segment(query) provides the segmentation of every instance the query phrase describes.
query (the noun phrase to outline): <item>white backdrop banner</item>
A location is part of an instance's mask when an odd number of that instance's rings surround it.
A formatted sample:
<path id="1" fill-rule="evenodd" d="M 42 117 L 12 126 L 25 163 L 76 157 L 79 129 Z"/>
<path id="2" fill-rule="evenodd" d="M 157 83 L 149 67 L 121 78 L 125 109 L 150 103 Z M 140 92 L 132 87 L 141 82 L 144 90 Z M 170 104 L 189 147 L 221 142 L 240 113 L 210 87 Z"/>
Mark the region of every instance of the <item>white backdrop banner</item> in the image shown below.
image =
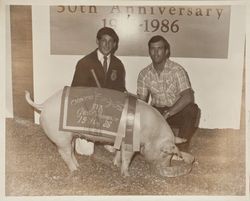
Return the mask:
<path id="1" fill-rule="evenodd" d="M 120 45 L 116 54 L 120 56 L 148 56 L 147 44 L 148 40 L 154 35 L 162 35 L 166 37 L 172 47 L 171 54 L 175 57 L 202 58 L 228 58 L 228 50 L 230 19 L 231 6 L 74 6 L 70 6 L 50 6 L 50 13 L 51 49 L 51 54 L 60 55 L 74 55 L 87 54 L 96 46 L 95 41 L 96 33 L 101 27 L 108 26 L 114 28 L 120 38 Z"/>

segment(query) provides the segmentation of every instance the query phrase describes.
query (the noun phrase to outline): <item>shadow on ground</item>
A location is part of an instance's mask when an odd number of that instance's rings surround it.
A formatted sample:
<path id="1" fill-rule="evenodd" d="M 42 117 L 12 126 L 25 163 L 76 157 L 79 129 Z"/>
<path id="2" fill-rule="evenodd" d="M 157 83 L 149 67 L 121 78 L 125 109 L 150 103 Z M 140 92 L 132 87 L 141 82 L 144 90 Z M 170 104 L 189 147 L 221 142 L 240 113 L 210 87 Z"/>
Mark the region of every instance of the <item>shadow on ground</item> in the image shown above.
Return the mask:
<path id="1" fill-rule="evenodd" d="M 196 162 L 191 173 L 182 177 L 170 178 L 161 178 L 157 176 L 151 171 L 149 166 L 142 156 L 136 155 L 131 164 L 130 169 L 131 178 L 124 178 L 120 176 L 120 170 L 112 165 L 113 154 L 108 152 L 100 145 L 95 146 L 95 154 L 91 157 L 76 155 L 80 165 L 80 170 L 72 175 L 70 175 L 66 165 L 58 154 L 56 147 L 47 137 L 39 126 L 34 124 L 29 121 L 20 119 L 6 119 L 6 179 L 5 183 L 6 191 L 6 196 L 46 196 L 69 195 L 245 195 L 245 135 L 244 131 L 227 129 L 217 130 L 198 129 L 193 138 L 190 151 L 196 158 Z"/>

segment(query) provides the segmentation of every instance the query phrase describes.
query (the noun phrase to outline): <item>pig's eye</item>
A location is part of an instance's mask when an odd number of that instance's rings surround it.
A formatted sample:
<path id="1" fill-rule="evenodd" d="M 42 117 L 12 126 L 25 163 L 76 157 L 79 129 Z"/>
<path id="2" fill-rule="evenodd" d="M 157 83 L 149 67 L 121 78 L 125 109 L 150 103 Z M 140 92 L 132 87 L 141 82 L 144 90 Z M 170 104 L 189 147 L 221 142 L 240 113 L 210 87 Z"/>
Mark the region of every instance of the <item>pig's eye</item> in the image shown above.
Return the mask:
<path id="1" fill-rule="evenodd" d="M 164 153 L 162 157 L 165 158 L 169 156 L 171 154 Z"/>
<path id="2" fill-rule="evenodd" d="M 162 148 L 159 150 L 165 154 L 168 154 L 169 152 L 168 148 L 167 150 L 166 147 Z"/>

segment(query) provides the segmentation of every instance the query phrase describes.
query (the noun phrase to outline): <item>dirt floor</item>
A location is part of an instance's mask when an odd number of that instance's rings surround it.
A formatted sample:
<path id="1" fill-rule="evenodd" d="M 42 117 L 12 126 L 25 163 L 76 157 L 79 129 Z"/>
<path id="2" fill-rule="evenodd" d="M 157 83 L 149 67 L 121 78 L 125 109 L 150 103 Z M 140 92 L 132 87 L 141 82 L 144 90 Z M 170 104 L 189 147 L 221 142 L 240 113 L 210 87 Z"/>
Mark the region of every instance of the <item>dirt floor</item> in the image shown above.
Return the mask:
<path id="1" fill-rule="evenodd" d="M 80 170 L 71 175 L 68 170 L 66 165 L 59 155 L 55 146 L 46 136 L 40 127 L 27 120 L 19 119 L 6 119 L 6 196 L 42 196 L 71 195 L 231 195 L 245 195 L 245 135 L 244 131 L 227 129 L 221 130 L 216 130 L 198 129 L 193 138 L 190 151 L 196 158 L 196 161 L 190 174 L 184 176 L 173 178 L 163 178 L 159 177 L 152 172 L 149 165 L 141 155 L 136 155 L 131 163 L 130 170 L 131 177 L 127 178 L 120 177 L 120 170 L 112 164 L 113 154 L 108 152 L 100 145 L 96 145 L 93 157 L 77 155 L 77 158 L 80 165 Z"/>

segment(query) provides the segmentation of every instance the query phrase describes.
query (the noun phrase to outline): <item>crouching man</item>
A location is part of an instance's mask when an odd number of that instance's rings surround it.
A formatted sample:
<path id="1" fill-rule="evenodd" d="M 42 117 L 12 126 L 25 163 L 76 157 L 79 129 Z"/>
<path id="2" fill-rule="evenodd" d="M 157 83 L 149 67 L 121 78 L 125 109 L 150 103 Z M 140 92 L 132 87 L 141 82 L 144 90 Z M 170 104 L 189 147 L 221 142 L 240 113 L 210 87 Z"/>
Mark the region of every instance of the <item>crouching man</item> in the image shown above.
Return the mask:
<path id="1" fill-rule="evenodd" d="M 194 102 L 194 92 L 191 86 L 188 74 L 182 66 L 170 60 L 170 46 L 168 42 L 164 37 L 158 35 L 151 38 L 148 43 L 149 53 L 152 63 L 150 64 L 139 73 L 137 81 L 137 94 L 139 99 L 148 102 L 151 95 L 151 105 L 159 111 L 165 118 L 173 130 L 178 130 L 178 136 L 187 139 L 187 142 L 178 147 L 183 151 L 188 151 L 190 141 L 197 127 L 200 111 L 198 107 Z"/>

